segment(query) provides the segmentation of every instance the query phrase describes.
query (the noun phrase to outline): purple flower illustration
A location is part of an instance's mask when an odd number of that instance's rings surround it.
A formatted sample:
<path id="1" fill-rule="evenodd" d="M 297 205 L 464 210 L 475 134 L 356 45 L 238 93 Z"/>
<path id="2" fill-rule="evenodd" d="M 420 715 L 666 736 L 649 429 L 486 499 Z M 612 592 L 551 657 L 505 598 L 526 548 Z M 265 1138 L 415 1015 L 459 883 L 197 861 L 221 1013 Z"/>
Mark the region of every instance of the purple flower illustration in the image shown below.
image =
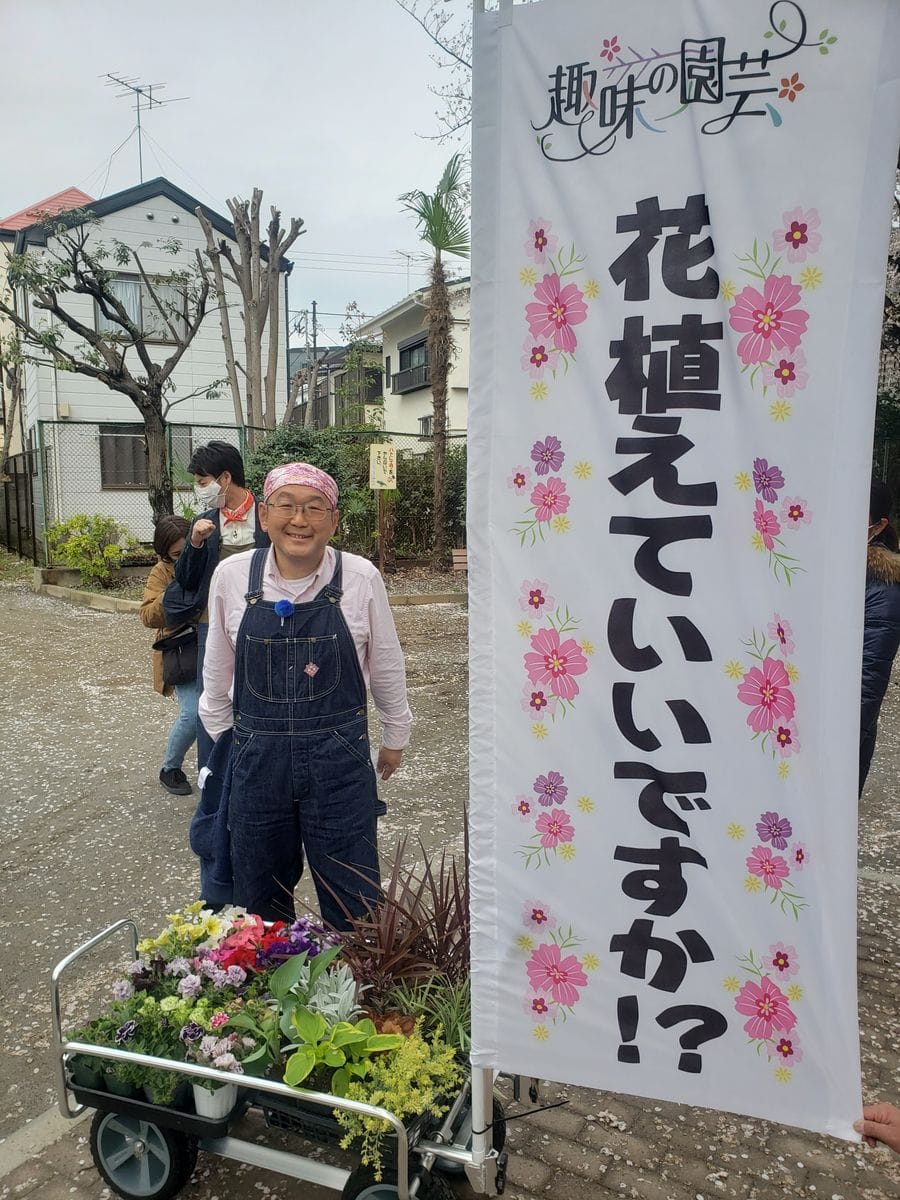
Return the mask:
<path id="1" fill-rule="evenodd" d="M 762 495 L 767 502 L 772 503 L 777 500 L 777 491 L 785 486 L 785 481 L 781 470 L 776 466 L 770 467 L 766 459 L 756 458 L 753 464 L 753 479 L 757 494 Z"/>
<path id="2" fill-rule="evenodd" d="M 533 789 L 538 797 L 539 803 L 545 807 L 550 807 L 555 803 L 560 804 L 564 802 L 569 789 L 564 785 L 564 778 L 560 773 L 550 770 L 546 775 L 540 775 L 534 780 Z"/>
<path id="3" fill-rule="evenodd" d="M 762 841 L 771 843 L 774 848 L 784 850 L 787 846 L 787 840 L 793 832 L 790 820 L 780 817 L 776 812 L 767 812 L 762 814 L 756 828 L 758 835 Z"/>
<path id="4" fill-rule="evenodd" d="M 535 470 L 538 475 L 548 475 L 552 469 L 553 473 L 559 470 L 565 458 L 565 454 L 562 450 L 560 440 L 552 435 L 547 435 L 544 441 L 536 441 L 532 447 L 530 457 L 535 464 Z"/>

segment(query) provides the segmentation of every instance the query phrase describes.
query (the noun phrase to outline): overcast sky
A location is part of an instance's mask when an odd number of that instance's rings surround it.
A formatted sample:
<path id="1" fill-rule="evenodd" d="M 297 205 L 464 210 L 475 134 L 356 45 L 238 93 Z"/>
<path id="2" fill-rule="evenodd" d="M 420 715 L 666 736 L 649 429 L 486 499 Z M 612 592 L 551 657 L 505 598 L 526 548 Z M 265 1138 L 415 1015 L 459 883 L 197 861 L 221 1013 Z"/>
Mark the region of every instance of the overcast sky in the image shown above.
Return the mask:
<path id="1" fill-rule="evenodd" d="M 393 0 L 158 0 L 145 4 L 115 0 L 0 0 L 4 57 L 0 85 L 0 218 L 74 184 L 96 199 L 139 182 L 136 135 L 110 160 L 110 156 L 135 127 L 134 105 L 101 77 L 108 72 L 137 78 L 138 83 L 166 83 L 160 97 L 190 97 L 144 115 L 144 180 L 163 174 L 203 202 L 227 214 L 225 198 L 264 188 L 264 204 L 277 203 L 284 217 L 302 216 L 308 229 L 295 246 L 290 305 L 299 310 L 318 300 L 325 339 L 338 341 L 339 314 L 353 298 L 370 316 L 384 309 L 407 292 L 406 263 L 393 252 L 420 250 L 413 218 L 401 212 L 397 195 L 414 188 L 432 189 L 454 147 L 421 137 L 435 132 L 435 100 L 427 88 L 442 76 L 430 59 L 430 42 Z M 420 264 L 413 264 L 411 288 L 426 282 Z M 465 11 L 465 0 L 450 0 L 450 6 Z"/>

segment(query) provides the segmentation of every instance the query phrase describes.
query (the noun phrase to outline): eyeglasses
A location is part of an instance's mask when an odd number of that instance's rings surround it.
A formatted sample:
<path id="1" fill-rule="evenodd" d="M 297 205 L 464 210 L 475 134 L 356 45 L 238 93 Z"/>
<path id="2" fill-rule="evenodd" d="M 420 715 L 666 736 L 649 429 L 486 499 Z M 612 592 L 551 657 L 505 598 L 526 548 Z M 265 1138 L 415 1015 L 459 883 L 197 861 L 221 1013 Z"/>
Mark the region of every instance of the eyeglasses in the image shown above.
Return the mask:
<path id="1" fill-rule="evenodd" d="M 293 519 L 299 512 L 311 524 L 323 523 L 334 511 L 318 502 L 314 502 L 303 504 L 282 501 L 278 503 L 267 503 L 265 507 L 279 518 L 284 520 Z"/>

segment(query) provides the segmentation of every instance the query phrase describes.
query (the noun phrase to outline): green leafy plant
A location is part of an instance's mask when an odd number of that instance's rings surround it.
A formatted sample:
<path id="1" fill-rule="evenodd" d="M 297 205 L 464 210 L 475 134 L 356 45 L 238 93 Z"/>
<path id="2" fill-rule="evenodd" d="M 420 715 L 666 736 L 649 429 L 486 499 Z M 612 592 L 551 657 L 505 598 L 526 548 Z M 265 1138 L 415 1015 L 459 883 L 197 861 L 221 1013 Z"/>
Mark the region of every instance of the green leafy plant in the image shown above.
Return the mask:
<path id="1" fill-rule="evenodd" d="M 422 1032 L 427 1036 L 442 1030 L 446 1041 L 454 1048 L 460 1061 L 467 1062 L 471 1046 L 471 989 L 468 977 L 454 983 L 440 977 L 433 977 L 421 983 L 401 983 L 393 990 L 388 999 L 388 1004 L 399 1012 L 412 1017 L 421 1023 Z"/>
<path id="2" fill-rule="evenodd" d="M 366 1018 L 356 1023 L 338 1022 L 329 1028 L 325 1018 L 305 1007 L 296 1007 L 291 1013 L 290 1022 L 295 1038 L 294 1049 L 285 1063 L 284 1081 L 294 1088 L 316 1072 L 327 1076 L 322 1088 L 337 1095 L 345 1095 L 352 1079 L 364 1079 L 372 1068 L 373 1056 L 399 1048 L 405 1040 L 402 1034 L 380 1034 L 371 1020 Z M 327 1078 L 328 1070 L 333 1073 Z"/>
<path id="3" fill-rule="evenodd" d="M 83 586 L 95 584 L 109 588 L 122 561 L 123 542 L 128 545 L 129 533 L 110 516 L 77 514 L 64 521 L 56 521 L 46 529 L 46 533 L 51 560 L 66 567 L 79 570 Z"/>

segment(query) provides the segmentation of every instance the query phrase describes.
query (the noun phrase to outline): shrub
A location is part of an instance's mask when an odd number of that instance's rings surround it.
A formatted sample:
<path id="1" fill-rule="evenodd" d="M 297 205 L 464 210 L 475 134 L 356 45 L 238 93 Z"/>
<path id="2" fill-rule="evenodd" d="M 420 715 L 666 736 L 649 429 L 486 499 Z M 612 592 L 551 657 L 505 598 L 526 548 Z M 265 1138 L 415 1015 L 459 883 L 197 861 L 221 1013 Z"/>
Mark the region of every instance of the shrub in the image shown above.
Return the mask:
<path id="1" fill-rule="evenodd" d="M 114 580 L 114 574 L 121 564 L 123 544 L 128 548 L 135 544 L 124 527 L 118 525 L 111 516 L 77 514 L 67 520 L 54 522 L 46 531 L 51 561 L 63 566 L 80 571 L 82 585 L 89 587 L 95 583 L 108 588 Z"/>

